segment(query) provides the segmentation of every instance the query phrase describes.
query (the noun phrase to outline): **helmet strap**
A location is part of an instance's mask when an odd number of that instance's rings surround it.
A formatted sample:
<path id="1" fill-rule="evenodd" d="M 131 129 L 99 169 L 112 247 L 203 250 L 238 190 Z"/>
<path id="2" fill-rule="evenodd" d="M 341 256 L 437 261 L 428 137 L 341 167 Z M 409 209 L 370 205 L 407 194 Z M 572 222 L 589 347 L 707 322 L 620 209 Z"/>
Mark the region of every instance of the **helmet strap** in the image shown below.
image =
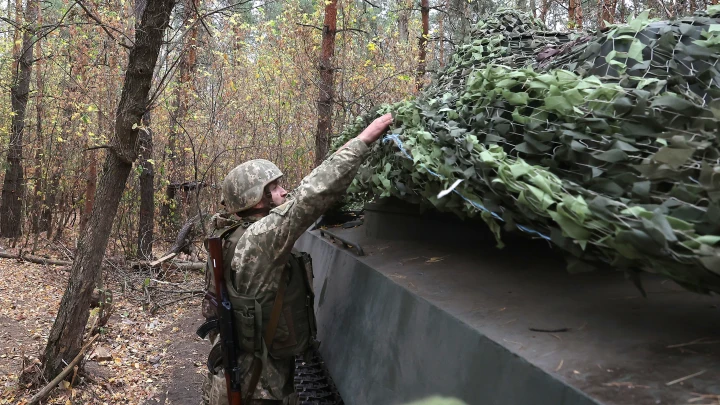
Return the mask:
<path id="1" fill-rule="evenodd" d="M 237 213 L 236 215 L 241 218 L 250 217 L 258 215 L 264 216 L 268 215 L 271 208 L 267 207 L 263 208 L 251 208 Z"/>

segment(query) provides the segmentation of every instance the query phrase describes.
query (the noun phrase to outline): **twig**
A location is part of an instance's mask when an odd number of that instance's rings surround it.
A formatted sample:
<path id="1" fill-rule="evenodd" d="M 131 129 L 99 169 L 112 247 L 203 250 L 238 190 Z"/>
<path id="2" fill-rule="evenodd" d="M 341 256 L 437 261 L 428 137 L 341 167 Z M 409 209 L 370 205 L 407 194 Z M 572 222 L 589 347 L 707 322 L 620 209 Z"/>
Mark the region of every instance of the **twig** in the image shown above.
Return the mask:
<path id="1" fill-rule="evenodd" d="M 701 375 L 705 373 L 706 371 L 707 370 L 702 370 L 702 371 L 683 377 L 666 383 L 666 386 L 670 386 L 680 382 L 686 381 L 687 380 Z"/>
<path id="2" fill-rule="evenodd" d="M 708 338 L 702 338 L 686 343 L 677 344 L 666 346 L 666 348 L 677 348 L 694 345 L 703 344 L 713 344 L 720 343 L 720 340 L 717 340 L 707 341 Z"/>
<path id="3" fill-rule="evenodd" d="M 85 147 L 85 151 L 89 151 L 99 149 L 110 149 L 114 148 L 110 145 L 96 145 L 98 146 L 94 146 L 86 148 Z"/>
<path id="4" fill-rule="evenodd" d="M 28 401 L 27 405 L 36 405 L 48 395 L 70 372 L 81 359 L 86 351 L 99 336 L 100 335 L 94 335 L 81 349 L 74 359 L 67 365 L 65 369 L 48 384 Z"/>
<path id="5" fill-rule="evenodd" d="M 307 27 L 313 28 L 318 30 L 322 31 L 322 28 L 318 27 L 314 25 L 305 24 L 301 23 L 296 23 L 297 25 Z"/>
<path id="6" fill-rule="evenodd" d="M 152 314 L 154 314 L 160 309 L 163 307 L 168 306 L 175 303 L 202 296 L 202 294 L 193 294 L 186 296 L 160 304 L 161 303 L 155 303 L 151 311 Z"/>
<path id="7" fill-rule="evenodd" d="M 346 31 L 353 32 L 359 32 L 368 35 L 370 34 L 368 32 L 361 29 L 353 28 L 344 28 L 336 30 L 336 33 L 341 33 Z"/>
<path id="8" fill-rule="evenodd" d="M 154 286 L 149 286 L 146 288 L 152 289 L 158 292 L 169 294 L 183 294 L 187 293 L 194 294 L 203 294 L 206 292 L 203 290 L 189 290 L 185 289 L 181 290 L 173 290 L 161 289 L 160 287 Z"/>
<path id="9" fill-rule="evenodd" d="M 691 394 L 696 396 L 697 397 L 692 399 L 688 400 L 688 403 L 693 403 L 706 400 L 711 400 L 720 401 L 720 395 L 710 394 L 705 394 L 693 393 Z"/>
<path id="10" fill-rule="evenodd" d="M 131 49 L 135 45 L 131 39 L 130 41 L 132 46 L 128 45 L 124 42 L 119 42 L 112 34 L 108 29 L 108 27 L 96 16 L 84 5 L 82 1 L 77 1 L 77 3 L 86 13 L 91 19 L 97 22 L 100 27 L 104 30 L 109 37 L 119 45 L 128 49 Z M 113 30 L 117 30 L 114 27 Z M 124 35 L 122 32 L 118 31 L 119 32 Z"/>

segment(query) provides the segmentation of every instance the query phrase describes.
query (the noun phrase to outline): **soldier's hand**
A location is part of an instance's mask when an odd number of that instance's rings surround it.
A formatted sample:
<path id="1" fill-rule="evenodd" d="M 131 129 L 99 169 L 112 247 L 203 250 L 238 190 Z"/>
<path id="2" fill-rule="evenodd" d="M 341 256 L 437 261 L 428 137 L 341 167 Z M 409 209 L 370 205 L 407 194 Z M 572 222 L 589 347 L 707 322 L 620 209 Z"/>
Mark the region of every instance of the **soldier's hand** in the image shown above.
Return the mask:
<path id="1" fill-rule="evenodd" d="M 393 119 L 391 114 L 389 113 L 376 119 L 364 130 L 356 137 L 362 140 L 365 144 L 369 145 L 376 141 L 387 129 L 392 122 Z"/>

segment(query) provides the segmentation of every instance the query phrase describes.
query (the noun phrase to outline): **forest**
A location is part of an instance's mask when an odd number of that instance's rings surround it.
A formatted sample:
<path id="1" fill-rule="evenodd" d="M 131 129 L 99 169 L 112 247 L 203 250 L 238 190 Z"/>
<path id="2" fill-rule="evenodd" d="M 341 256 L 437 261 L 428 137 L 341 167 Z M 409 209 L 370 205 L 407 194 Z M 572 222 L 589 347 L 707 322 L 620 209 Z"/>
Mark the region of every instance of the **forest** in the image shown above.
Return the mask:
<path id="1" fill-rule="evenodd" d="M 283 187 L 291 189 L 326 157 L 334 139 L 350 124 L 379 105 L 414 99 L 449 60 L 480 20 L 499 9 L 508 8 L 528 13 L 554 31 L 579 33 L 600 31 L 646 12 L 650 18 L 674 19 L 717 4 L 717 0 L 294 0 L 279 1 L 155 0 L 9 0 L 0 3 L 0 153 L 2 184 L 0 203 L 0 268 L 3 307 L 0 311 L 0 337 L 9 342 L 0 353 L 0 403 L 137 403 L 177 395 L 176 403 L 196 403 L 178 394 L 171 381 L 194 382 L 203 371 L 203 347 L 186 324 L 197 317 L 204 282 L 202 237 L 208 216 L 220 210 L 220 186 L 225 175 L 240 162 L 257 158 L 272 160 L 284 171 Z M 195 362 L 177 375 L 182 356 L 194 356 Z"/>

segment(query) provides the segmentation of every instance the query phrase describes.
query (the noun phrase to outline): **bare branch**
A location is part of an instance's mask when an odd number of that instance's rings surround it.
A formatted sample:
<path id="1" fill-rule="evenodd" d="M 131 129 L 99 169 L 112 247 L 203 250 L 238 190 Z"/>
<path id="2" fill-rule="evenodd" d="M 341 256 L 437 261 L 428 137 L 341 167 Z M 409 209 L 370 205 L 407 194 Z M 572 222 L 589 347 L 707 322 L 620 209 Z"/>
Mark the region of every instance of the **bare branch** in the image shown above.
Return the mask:
<path id="1" fill-rule="evenodd" d="M 85 151 L 88 151 L 100 149 L 112 149 L 112 146 L 110 145 L 96 145 L 98 146 L 94 146 L 86 148 Z"/>
<path id="2" fill-rule="evenodd" d="M 322 31 L 322 28 L 313 25 L 298 23 L 296 23 L 297 25 L 307 27 L 313 28 L 318 30 Z"/>
<path id="3" fill-rule="evenodd" d="M 200 14 L 194 1 L 190 1 L 190 3 L 191 3 L 195 13 L 201 23 L 210 37 L 212 37 L 212 33 L 210 32 L 209 28 L 204 21 L 204 17 L 200 16 Z"/>
<path id="4" fill-rule="evenodd" d="M 102 28 L 111 39 L 120 45 L 128 49 L 132 49 L 132 46 L 134 46 L 134 42 L 120 31 L 112 27 L 109 28 L 122 34 L 127 39 L 130 41 L 131 45 L 127 45 L 127 44 L 123 42 L 119 42 L 113 35 L 105 24 L 86 7 L 81 0 L 77 0 L 76 2 L 85 12 L 92 20 L 96 21 L 98 25 Z"/>
<path id="5" fill-rule="evenodd" d="M 363 30 L 355 28 L 345 28 L 337 30 L 336 29 L 336 33 L 341 33 L 346 31 L 355 32 L 359 32 L 364 34 L 369 35 L 369 33 Z"/>

